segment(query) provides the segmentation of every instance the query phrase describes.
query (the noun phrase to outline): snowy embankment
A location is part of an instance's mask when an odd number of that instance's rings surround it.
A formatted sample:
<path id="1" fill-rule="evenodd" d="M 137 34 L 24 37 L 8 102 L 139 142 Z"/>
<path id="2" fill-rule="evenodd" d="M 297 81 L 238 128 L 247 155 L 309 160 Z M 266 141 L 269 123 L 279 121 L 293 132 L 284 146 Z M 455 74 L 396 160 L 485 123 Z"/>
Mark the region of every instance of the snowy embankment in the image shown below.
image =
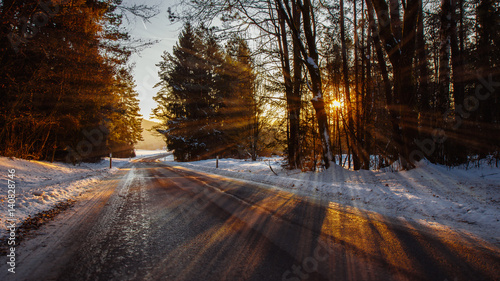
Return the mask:
<path id="1" fill-rule="evenodd" d="M 228 159 L 219 159 L 219 168 L 216 170 L 216 159 L 184 163 L 174 162 L 171 157 L 164 159 L 168 164 L 266 184 L 288 191 L 369 211 L 373 211 L 383 215 L 417 223 L 434 228 L 450 228 L 457 231 L 475 235 L 500 246 L 500 169 L 484 165 L 482 168 L 467 169 L 459 168 L 450 169 L 446 167 L 422 162 L 414 170 L 397 172 L 387 171 L 352 171 L 336 166 L 320 173 L 292 171 L 281 168 L 281 160 L 276 158 L 253 162 L 244 160 Z M 273 173 L 269 167 L 269 163 L 278 176 Z"/>
<path id="2" fill-rule="evenodd" d="M 0 224 L 5 230 L 6 221 L 9 217 L 8 186 L 8 179 L 14 181 L 15 189 L 15 202 L 13 215 L 17 222 L 19 224 L 28 217 L 53 208 L 56 204 L 76 197 L 90 188 L 97 182 L 105 176 L 115 172 L 122 166 L 129 162 L 129 159 L 121 159 L 113 158 L 112 163 L 113 168 L 109 169 L 109 159 L 102 160 L 100 163 L 84 163 L 74 166 L 72 164 L 56 163 L 52 163 L 44 161 L 29 161 L 20 159 L 4 157 L 0 157 L 0 166 L 2 173 L 2 184 L 0 196 L 1 207 L 0 218 Z M 163 153 L 165 151 L 144 151 L 138 150 L 135 159 Z M 0 231 L 0 238 L 4 236 L 7 232 Z M 9 170 L 15 170 L 11 179 Z"/>

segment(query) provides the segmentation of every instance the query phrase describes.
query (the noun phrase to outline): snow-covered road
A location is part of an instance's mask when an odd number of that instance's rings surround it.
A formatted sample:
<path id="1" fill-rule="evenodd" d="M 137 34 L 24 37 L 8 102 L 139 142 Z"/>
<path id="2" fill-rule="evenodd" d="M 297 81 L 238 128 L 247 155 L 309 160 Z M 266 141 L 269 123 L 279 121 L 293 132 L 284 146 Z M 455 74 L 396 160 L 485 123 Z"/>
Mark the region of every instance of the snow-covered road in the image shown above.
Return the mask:
<path id="1" fill-rule="evenodd" d="M 8 224 L 7 219 L 15 219 L 17 225 L 21 224 L 26 218 L 31 217 L 41 212 L 49 210 L 58 204 L 67 200 L 73 200 L 84 193 L 98 185 L 100 180 L 109 175 L 117 172 L 119 167 L 126 165 L 131 161 L 134 161 L 155 155 L 160 155 L 167 154 L 163 151 L 154 151 L 138 150 L 136 158 L 128 159 L 113 159 L 112 169 L 109 168 L 109 159 L 105 159 L 99 163 L 82 163 L 75 166 L 71 164 L 57 163 L 52 163 L 45 161 L 30 161 L 12 158 L 0 157 L 0 169 L 2 172 L 2 183 L 0 197 L 1 207 L 0 218 L 0 225 L 4 225 Z M 15 201 L 13 208 L 9 208 L 7 185 L 7 178 L 14 182 Z M 0 238 L 5 237 L 7 233 L 2 226 L 2 231 L 0 231 Z M 8 170 L 14 171 L 13 176 L 8 178 Z M 13 209 L 12 213 L 7 210 Z"/>
<path id="2" fill-rule="evenodd" d="M 173 167 L 149 160 L 128 163 L 114 174 L 104 177 L 96 187 L 83 194 L 73 208 L 59 215 L 56 220 L 41 227 L 31 239 L 24 241 L 16 250 L 16 275 L 9 273 L 6 264 L 0 265 L 0 280 L 302 280 L 494 280 L 500 268 L 497 262 L 500 255 L 498 247 L 451 230 L 439 230 L 324 200 L 301 196 L 275 188 L 193 171 L 182 167 Z"/>
<path id="3" fill-rule="evenodd" d="M 478 237 L 500 246 L 500 169 L 482 163 L 481 168 L 449 168 L 422 162 L 413 170 L 396 172 L 388 170 L 382 171 L 352 171 L 336 166 L 321 172 L 304 172 L 287 170 L 281 167 L 282 158 L 270 158 L 255 162 L 235 159 L 220 159 L 216 169 L 216 159 L 192 162 L 173 162 L 173 157 L 163 159 L 168 164 L 244 180 L 261 183 L 273 188 L 277 188 L 304 196 L 323 200 L 363 210 L 376 212 L 381 215 L 399 219 L 439 230 L 450 229 L 460 232 L 467 236 Z M 269 169 L 270 164 L 277 176 Z"/>
<path id="4" fill-rule="evenodd" d="M 379 171 L 350 171 L 334 166 L 330 169 L 319 173 L 283 170 L 280 158 L 272 158 L 254 162 L 245 160 L 227 159 L 219 159 L 219 169 L 214 168 L 216 159 L 185 163 L 172 162 L 172 155 L 162 159 L 169 164 L 244 180 L 266 184 L 271 188 L 277 188 L 304 196 L 326 200 L 331 202 L 364 210 L 376 212 L 382 215 L 400 219 L 438 229 L 452 229 L 471 236 L 480 237 L 500 247 L 500 169 L 485 165 L 480 168 L 465 169 L 461 168 L 450 169 L 442 166 L 421 162 L 416 169 L 405 172 Z M 103 177 L 116 172 L 118 167 L 125 165 L 129 162 L 164 153 L 160 151 L 152 151 L 138 150 L 136 159 L 113 159 L 113 169 L 109 169 L 109 159 L 95 164 L 84 163 L 78 166 L 40 161 L 29 161 L 0 157 L 0 167 L 7 181 L 8 170 L 15 169 L 14 179 L 15 181 L 16 201 L 14 217 L 19 224 L 29 216 L 51 209 L 58 203 L 74 199 L 96 186 Z M 0 212 L 0 225 L 7 225 L 9 219 L 7 189 L 0 194 L 0 200 L 4 211 Z M 7 235 L 7 231 L 0 231 L 0 238 Z M 269 169 L 269 163 L 278 176 Z M 8 185 L 6 181 L 2 189 Z"/>

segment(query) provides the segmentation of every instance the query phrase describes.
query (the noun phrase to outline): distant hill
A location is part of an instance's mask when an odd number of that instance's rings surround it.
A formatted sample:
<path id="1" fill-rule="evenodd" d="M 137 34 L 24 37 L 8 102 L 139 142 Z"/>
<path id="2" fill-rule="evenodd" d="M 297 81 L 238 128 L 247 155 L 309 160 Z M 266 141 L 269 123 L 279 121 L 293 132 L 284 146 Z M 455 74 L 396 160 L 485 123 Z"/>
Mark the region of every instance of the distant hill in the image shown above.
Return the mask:
<path id="1" fill-rule="evenodd" d="M 144 140 L 137 143 L 135 146 L 136 149 L 142 149 L 151 150 L 162 149 L 166 146 L 164 138 L 162 135 L 155 131 L 150 131 L 153 126 L 157 125 L 157 123 L 155 122 L 143 119 L 142 122 L 142 127 L 143 129 L 142 136 Z"/>

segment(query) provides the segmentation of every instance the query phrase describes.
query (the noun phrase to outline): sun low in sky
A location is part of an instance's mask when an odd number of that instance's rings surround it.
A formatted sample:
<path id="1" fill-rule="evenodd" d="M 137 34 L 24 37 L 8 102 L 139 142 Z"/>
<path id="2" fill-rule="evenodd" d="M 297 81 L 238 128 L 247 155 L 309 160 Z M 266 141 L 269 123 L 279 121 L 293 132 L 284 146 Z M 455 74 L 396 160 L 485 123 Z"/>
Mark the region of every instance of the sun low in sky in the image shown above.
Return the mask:
<path id="1" fill-rule="evenodd" d="M 332 103 L 332 106 L 335 108 L 340 108 L 342 106 L 341 102 L 340 102 L 336 100 L 335 99 Z"/>

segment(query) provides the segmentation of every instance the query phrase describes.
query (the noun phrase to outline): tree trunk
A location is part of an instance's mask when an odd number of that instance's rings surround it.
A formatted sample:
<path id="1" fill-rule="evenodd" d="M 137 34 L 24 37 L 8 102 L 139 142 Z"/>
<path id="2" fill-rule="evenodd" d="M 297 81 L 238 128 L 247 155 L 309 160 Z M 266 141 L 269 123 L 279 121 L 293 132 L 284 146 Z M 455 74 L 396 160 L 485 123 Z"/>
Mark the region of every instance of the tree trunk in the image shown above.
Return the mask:
<path id="1" fill-rule="evenodd" d="M 360 105 L 360 100 L 361 94 L 359 88 L 358 50 L 358 45 L 359 43 L 357 33 L 357 13 L 356 0 L 353 1 L 354 15 L 354 67 L 355 73 L 354 77 L 355 101 L 355 110 L 353 116 L 353 121 L 355 118 L 356 121 L 349 125 L 352 131 L 353 138 L 354 142 L 353 151 L 353 169 L 358 171 L 361 167 L 361 161 L 360 157 L 362 144 L 360 135 L 361 135 L 360 117 L 361 111 Z"/>
<path id="2" fill-rule="evenodd" d="M 302 67 L 299 43 L 296 38 L 293 38 L 293 90 L 292 95 L 289 101 L 290 105 L 290 134 L 294 136 L 295 141 L 294 148 L 295 148 L 293 161 L 296 168 L 302 168 L 301 161 L 300 148 L 299 144 L 300 138 L 299 134 L 300 126 L 301 95 L 302 79 Z M 293 11 L 293 22 L 296 28 L 300 28 L 301 15 L 299 10 L 296 7 Z"/>
<path id="3" fill-rule="evenodd" d="M 371 140 L 370 132 L 367 127 L 368 120 L 372 119 L 371 118 L 372 105 L 371 103 L 372 97 L 371 62 L 371 57 L 366 57 L 366 53 L 370 54 L 371 46 L 370 42 L 366 40 L 365 30 L 363 25 L 361 39 L 361 55 L 362 59 L 361 78 L 361 105 L 362 111 L 360 115 L 359 128 L 360 128 L 359 137 L 361 145 L 361 169 L 369 170 L 370 166 L 370 138 Z M 365 12 L 365 6 L 363 0 L 361 4 L 362 21 L 364 26 L 366 21 Z"/>
<path id="4" fill-rule="evenodd" d="M 285 19 L 292 32 L 292 34 L 299 45 L 302 56 L 305 61 L 311 81 L 311 88 L 313 95 L 311 102 L 315 110 L 319 133 L 322 145 L 322 156 L 323 164 L 327 170 L 330 166 L 330 162 L 333 157 L 328 120 L 326 115 L 323 97 L 321 75 L 318 63 L 319 56 L 317 51 L 316 42 L 316 33 L 312 26 L 315 24 L 314 14 L 310 0 L 305 0 L 303 4 L 301 0 L 296 1 L 292 1 L 293 8 L 299 8 L 303 18 L 303 29 L 306 41 L 307 51 L 299 31 L 294 24 L 291 18 L 292 14 L 288 1 L 284 3 L 280 0 L 275 0 L 278 8 L 284 15 L 288 15 Z"/>
<path id="5" fill-rule="evenodd" d="M 418 13 L 418 4 L 417 0 L 407 0 L 402 26 L 399 17 L 399 12 L 396 13 L 395 0 L 391 0 L 391 18 L 389 18 L 389 8 L 385 0 L 373 0 L 373 5 L 377 13 L 379 29 L 383 44 L 393 68 L 394 86 L 393 92 L 394 96 L 393 104 L 388 104 L 388 107 L 391 112 L 391 122 L 393 126 L 393 136 L 398 147 L 400 161 L 403 169 L 410 169 L 414 167 L 413 160 L 413 151 L 415 151 L 415 141 L 417 126 L 417 114 L 413 107 L 415 95 L 414 93 L 413 64 L 412 64 L 415 51 L 415 38 Z"/>
<path id="6" fill-rule="evenodd" d="M 346 134 L 348 137 L 349 147 L 351 148 L 353 156 L 354 169 L 359 169 L 359 164 L 357 156 L 356 143 L 356 137 L 354 134 L 354 123 L 353 119 L 352 106 L 350 94 L 350 86 L 348 69 L 347 46 L 346 48 L 345 31 L 344 6 L 344 0 L 340 0 L 340 9 L 341 45 L 341 50 L 343 70 L 344 86 L 344 90 L 347 103 L 346 105 L 347 109 L 347 119 Z"/>
<path id="7" fill-rule="evenodd" d="M 293 20 L 293 13 L 287 0 L 284 4 L 281 0 L 275 0 L 279 12 L 284 18 L 286 23 L 292 32 L 292 35 L 300 50 L 302 57 L 306 62 L 306 66 L 311 80 L 311 88 L 313 95 L 311 102 L 315 110 L 318 127 L 323 150 L 322 155 L 323 164 L 327 170 L 330 166 L 330 162 L 333 156 L 331 145 L 329 126 L 324 104 L 322 88 L 321 74 L 318 64 L 319 57 L 316 45 L 316 33 L 312 26 L 315 24 L 314 13 L 309 0 L 303 1 L 291 1 L 292 9 L 298 9 L 302 15 L 303 19 L 303 31 L 306 39 L 307 51 L 300 33 L 300 29 L 295 24 Z"/>
<path id="8" fill-rule="evenodd" d="M 400 68 L 395 71 L 401 72 L 401 88 L 398 94 L 401 98 L 400 114 L 402 122 L 403 148 L 403 156 L 400 157 L 403 169 L 409 169 L 414 167 L 413 161 L 416 160 L 412 154 L 416 147 L 415 143 L 418 133 L 418 114 L 415 107 L 416 102 L 415 95 L 415 82 L 413 72 L 413 59 L 415 54 L 416 32 L 418 13 L 418 0 L 407 0 L 406 5 L 403 22 L 403 35 L 400 44 L 401 54 L 402 52 Z"/>
<path id="9" fill-rule="evenodd" d="M 438 96 L 436 98 L 437 105 L 438 115 L 437 119 L 443 119 L 438 116 L 443 114 L 447 111 L 449 102 L 449 98 L 450 92 L 449 93 L 450 81 L 450 67 L 449 63 L 450 55 L 450 45 L 451 37 L 450 39 L 451 19 L 451 13 L 450 0 L 442 0 L 441 7 L 441 17 L 440 40 L 439 74 Z M 442 128 L 442 124 L 436 124 L 439 126 Z"/>
<path id="10" fill-rule="evenodd" d="M 417 34 L 416 53 L 418 72 L 418 84 L 417 95 L 419 100 L 418 107 L 421 117 L 419 121 L 419 127 L 421 130 L 419 133 L 421 139 L 431 137 L 431 109 L 430 104 L 431 98 L 429 86 L 429 74 L 424 34 L 423 14 L 422 7 L 422 0 L 418 0 L 418 6 L 419 4 L 418 13 Z"/>
<path id="11" fill-rule="evenodd" d="M 280 11 L 278 11 L 279 33 L 279 43 L 281 56 L 282 70 L 284 81 L 285 93 L 287 104 L 288 131 L 287 138 L 288 165 L 290 169 L 300 168 L 297 162 L 299 145 L 298 124 L 299 120 L 298 115 L 296 115 L 295 103 L 294 91 L 292 82 L 290 64 L 288 42 L 286 27 L 285 15 Z M 299 111 L 300 109 L 300 103 L 299 105 Z"/>

